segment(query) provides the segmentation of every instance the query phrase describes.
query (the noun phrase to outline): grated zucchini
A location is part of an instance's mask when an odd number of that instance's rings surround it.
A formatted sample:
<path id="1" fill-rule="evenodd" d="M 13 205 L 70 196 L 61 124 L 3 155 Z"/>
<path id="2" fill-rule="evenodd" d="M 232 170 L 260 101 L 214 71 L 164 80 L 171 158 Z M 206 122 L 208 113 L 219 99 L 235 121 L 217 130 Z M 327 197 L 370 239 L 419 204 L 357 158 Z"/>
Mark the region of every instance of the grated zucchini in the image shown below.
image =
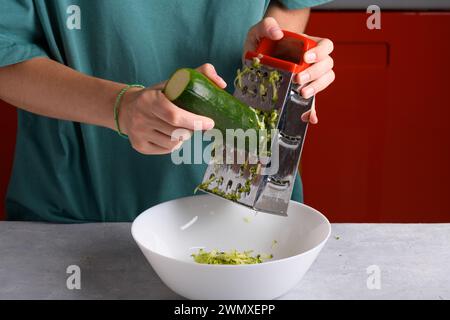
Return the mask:
<path id="1" fill-rule="evenodd" d="M 259 254 L 255 255 L 252 255 L 253 251 L 252 250 L 241 252 L 234 250 L 227 252 L 217 250 L 213 250 L 208 252 L 200 248 L 199 253 L 191 255 L 196 263 L 205 264 L 237 265 L 250 264 L 257 264 L 262 263 L 266 260 L 272 259 L 274 255 L 263 255 Z"/>

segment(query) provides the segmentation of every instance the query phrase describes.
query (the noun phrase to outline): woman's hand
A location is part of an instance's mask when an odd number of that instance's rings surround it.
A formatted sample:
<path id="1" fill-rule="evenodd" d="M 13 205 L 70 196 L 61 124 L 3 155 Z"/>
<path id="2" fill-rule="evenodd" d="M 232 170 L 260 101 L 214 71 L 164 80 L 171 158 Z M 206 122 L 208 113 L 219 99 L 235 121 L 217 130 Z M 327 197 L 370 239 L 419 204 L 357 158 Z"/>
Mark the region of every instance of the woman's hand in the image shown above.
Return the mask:
<path id="1" fill-rule="evenodd" d="M 330 55 L 333 50 L 333 42 L 329 39 L 307 36 L 317 42 L 317 46 L 304 53 L 303 60 L 313 65 L 293 77 L 295 82 L 302 85 L 301 94 L 304 98 L 309 98 L 328 87 L 335 80 L 335 74 L 333 70 L 334 62 Z M 283 33 L 277 21 L 271 17 L 267 17 L 250 29 L 244 47 L 244 52 L 256 50 L 260 40 L 265 37 L 274 40 L 279 40 L 283 38 Z M 318 121 L 314 104 L 311 111 L 302 116 L 303 121 L 309 121 L 315 125 Z"/>
<path id="2" fill-rule="evenodd" d="M 119 118 L 120 124 L 123 132 L 127 134 L 134 149 L 143 154 L 167 154 L 179 148 L 184 141 L 189 139 L 194 129 L 208 130 L 214 128 L 214 122 L 212 119 L 191 113 L 178 107 L 168 100 L 162 92 L 164 82 L 155 86 L 144 89 L 131 89 L 125 94 L 120 111 Z M 225 88 L 227 83 L 217 74 L 214 67 L 210 64 L 205 64 L 197 69 L 217 84 L 220 88 Z M 177 129 L 182 129 L 186 132 L 180 136 L 179 140 L 172 139 L 172 133 Z M 196 127 L 200 124 L 200 128 Z"/>

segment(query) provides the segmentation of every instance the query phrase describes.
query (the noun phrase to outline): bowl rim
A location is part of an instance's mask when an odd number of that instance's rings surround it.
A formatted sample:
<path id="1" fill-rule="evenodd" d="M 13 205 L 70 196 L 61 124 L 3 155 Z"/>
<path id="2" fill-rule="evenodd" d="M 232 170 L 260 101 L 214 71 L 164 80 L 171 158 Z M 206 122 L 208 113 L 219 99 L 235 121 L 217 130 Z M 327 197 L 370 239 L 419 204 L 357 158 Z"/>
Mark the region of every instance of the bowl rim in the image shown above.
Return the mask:
<path id="1" fill-rule="evenodd" d="M 309 206 L 299 202 L 290 199 L 290 204 L 294 203 L 298 205 L 303 206 L 311 210 L 316 214 L 319 214 L 324 220 L 328 227 L 328 232 L 325 238 L 318 244 L 312 248 L 296 255 L 291 256 L 271 261 L 266 261 L 262 263 L 254 264 L 241 264 L 235 265 L 213 264 L 206 264 L 196 263 L 193 261 L 187 261 L 178 259 L 161 254 L 155 251 L 150 249 L 137 240 L 137 236 L 135 234 L 135 228 L 136 222 L 140 216 L 150 209 L 158 207 L 168 203 L 177 201 L 181 199 L 184 199 L 196 197 L 215 197 L 209 194 L 200 195 L 188 196 L 170 200 L 158 204 L 154 206 L 150 207 L 142 212 L 136 217 L 132 223 L 131 229 L 131 233 L 134 240 L 139 246 L 144 248 L 153 254 L 161 258 L 184 264 L 197 266 L 200 268 L 237 268 L 235 267 L 244 268 L 257 268 L 269 265 L 278 263 L 287 262 L 293 260 L 309 253 L 319 247 L 323 246 L 328 240 L 331 234 L 331 224 L 327 217 L 317 210 Z"/>

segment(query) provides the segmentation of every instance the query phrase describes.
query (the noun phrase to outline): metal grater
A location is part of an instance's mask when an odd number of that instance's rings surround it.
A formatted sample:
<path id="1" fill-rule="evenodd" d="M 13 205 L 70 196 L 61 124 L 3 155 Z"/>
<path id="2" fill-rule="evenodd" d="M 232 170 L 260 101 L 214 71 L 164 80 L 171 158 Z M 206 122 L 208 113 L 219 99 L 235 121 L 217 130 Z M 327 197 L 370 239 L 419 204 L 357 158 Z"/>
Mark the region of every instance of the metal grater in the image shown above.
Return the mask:
<path id="1" fill-rule="evenodd" d="M 266 97 L 256 93 L 259 87 L 258 78 L 251 73 L 242 77 L 242 86 L 235 89 L 234 96 L 254 108 L 264 111 L 276 109 L 279 116 L 277 126 L 278 134 L 272 137 L 272 145 L 270 159 L 265 159 L 264 164 L 260 162 L 256 164 L 244 165 L 234 163 L 228 164 L 209 164 L 203 179 L 203 184 L 207 184 L 208 188 L 202 188 L 202 191 L 227 198 L 224 194 L 236 194 L 247 181 L 251 181 L 250 192 L 239 194 L 239 198 L 232 200 L 240 204 L 258 211 L 286 216 L 289 203 L 291 197 L 300 159 L 305 136 L 308 124 L 301 120 L 301 115 L 311 109 L 314 97 L 306 100 L 298 94 L 299 86 L 293 83 L 293 76 L 309 66 L 303 60 L 303 53 L 316 45 L 314 41 L 303 36 L 284 30 L 284 37 L 278 41 L 273 41 L 266 38 L 261 40 L 256 52 L 247 52 L 245 57 L 244 66 L 252 67 L 256 57 L 260 65 L 257 69 L 265 75 L 270 74 L 273 70 L 277 70 L 281 76 L 277 84 L 278 99 L 274 102 L 271 98 L 273 94 L 272 88 L 268 88 Z M 244 152 L 251 157 L 247 152 L 222 146 L 216 151 L 223 153 L 224 157 L 230 152 L 237 154 Z M 276 156 L 278 160 L 278 171 L 270 170 L 270 166 L 274 167 Z M 273 171 L 268 175 L 266 171 Z M 295 52 L 295 57 L 291 54 Z"/>

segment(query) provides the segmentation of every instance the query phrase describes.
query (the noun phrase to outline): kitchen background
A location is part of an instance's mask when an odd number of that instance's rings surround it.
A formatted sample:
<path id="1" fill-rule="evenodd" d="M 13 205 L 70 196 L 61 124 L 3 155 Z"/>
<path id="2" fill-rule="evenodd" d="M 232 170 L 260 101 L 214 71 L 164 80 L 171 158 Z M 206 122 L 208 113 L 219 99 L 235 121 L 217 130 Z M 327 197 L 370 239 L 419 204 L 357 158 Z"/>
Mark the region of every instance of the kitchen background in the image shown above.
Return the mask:
<path id="1" fill-rule="evenodd" d="M 318 96 L 316 103 L 320 120 L 318 126 L 310 126 L 301 163 L 301 170 L 304 183 L 305 203 L 323 212 L 332 222 L 450 222 L 450 0 L 396 0 L 376 1 L 354 0 L 338 0 L 313 10 L 307 33 L 332 39 L 335 43 L 334 59 L 337 78 L 334 84 Z M 12 165 L 16 131 L 16 110 L 0 101 L 1 114 L 0 123 L 0 198 L 4 198 Z M 380 30 L 366 29 L 367 5 L 378 4 L 382 9 Z M 5 217 L 3 204 L 0 209 L 0 220 Z"/>

